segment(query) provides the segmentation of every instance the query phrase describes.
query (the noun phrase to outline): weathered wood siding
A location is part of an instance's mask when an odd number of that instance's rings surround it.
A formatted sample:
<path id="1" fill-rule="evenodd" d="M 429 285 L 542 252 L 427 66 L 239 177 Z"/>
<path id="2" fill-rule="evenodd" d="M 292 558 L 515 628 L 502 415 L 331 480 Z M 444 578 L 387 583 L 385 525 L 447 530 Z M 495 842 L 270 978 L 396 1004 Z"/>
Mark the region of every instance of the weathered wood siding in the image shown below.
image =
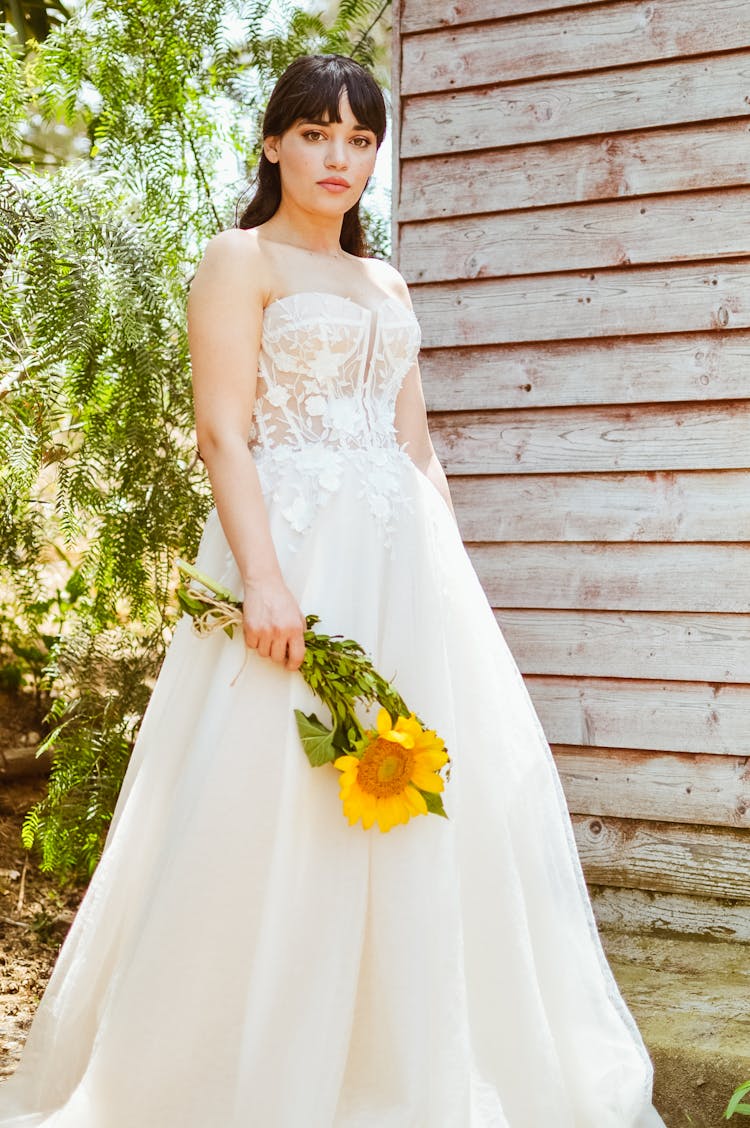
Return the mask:
<path id="1" fill-rule="evenodd" d="M 450 478 L 462 535 L 553 745 L 599 921 L 750 938 L 750 139 L 750 2 L 736 0 L 397 0 L 394 12 L 394 259 L 408 281 L 423 330 L 422 373 L 435 446 Z"/>

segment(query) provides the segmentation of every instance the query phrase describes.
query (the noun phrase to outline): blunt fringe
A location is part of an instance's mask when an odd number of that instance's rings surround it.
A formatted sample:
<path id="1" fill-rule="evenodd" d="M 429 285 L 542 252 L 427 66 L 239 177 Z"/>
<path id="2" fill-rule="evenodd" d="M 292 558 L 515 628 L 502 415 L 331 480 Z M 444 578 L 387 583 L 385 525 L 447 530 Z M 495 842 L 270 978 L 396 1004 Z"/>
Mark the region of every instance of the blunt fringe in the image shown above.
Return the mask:
<path id="1" fill-rule="evenodd" d="M 289 65 L 275 84 L 264 115 L 262 130 L 263 138 L 281 135 L 303 118 L 340 122 L 339 105 L 341 94 L 345 89 L 356 121 L 375 132 L 378 149 L 384 138 L 386 130 L 386 106 L 381 88 L 369 72 L 351 58 L 337 54 L 301 55 Z M 281 201 L 281 183 L 279 166 L 261 153 L 254 184 L 255 194 L 235 224 L 239 228 L 257 227 L 275 215 Z M 366 257 L 369 248 L 359 213 L 359 201 L 343 216 L 340 243 L 343 250 L 359 257 Z"/>

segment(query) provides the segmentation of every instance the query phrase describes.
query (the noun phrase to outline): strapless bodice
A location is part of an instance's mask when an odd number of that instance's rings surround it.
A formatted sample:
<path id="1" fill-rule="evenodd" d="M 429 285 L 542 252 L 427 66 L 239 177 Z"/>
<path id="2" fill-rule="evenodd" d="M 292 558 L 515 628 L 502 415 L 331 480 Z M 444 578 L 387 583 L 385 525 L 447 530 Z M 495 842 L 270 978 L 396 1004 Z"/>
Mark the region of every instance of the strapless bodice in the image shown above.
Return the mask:
<path id="1" fill-rule="evenodd" d="M 415 314 L 396 298 L 387 298 L 373 311 L 345 297 L 328 292 L 304 291 L 275 300 L 264 311 L 255 409 L 249 443 L 253 450 L 279 444 L 298 446 L 319 442 L 338 447 L 390 446 L 395 442 L 394 421 L 396 396 L 404 378 L 417 356 L 422 336 Z"/>
<path id="2" fill-rule="evenodd" d="M 395 425 L 396 398 L 407 373 L 417 358 L 421 341 L 420 326 L 414 313 L 398 299 L 388 297 L 374 311 L 348 298 L 325 291 L 303 291 L 274 300 L 264 311 L 255 404 L 248 444 L 256 462 L 264 491 L 277 505 L 293 531 L 303 533 L 310 527 L 318 511 L 345 481 L 359 489 L 359 496 L 387 533 L 397 509 L 408 503 L 401 497 L 405 464 L 414 469 L 404 446 L 399 445 Z"/>

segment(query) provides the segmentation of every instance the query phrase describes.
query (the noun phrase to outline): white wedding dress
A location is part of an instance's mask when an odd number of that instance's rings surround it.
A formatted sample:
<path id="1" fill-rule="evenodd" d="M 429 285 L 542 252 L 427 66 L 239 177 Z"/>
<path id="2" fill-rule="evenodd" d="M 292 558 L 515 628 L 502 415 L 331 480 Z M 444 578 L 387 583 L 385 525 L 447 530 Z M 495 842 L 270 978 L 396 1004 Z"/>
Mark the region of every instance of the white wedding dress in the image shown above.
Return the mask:
<path id="1" fill-rule="evenodd" d="M 535 711 L 442 496 L 396 441 L 394 398 L 421 345 L 418 319 L 400 301 L 389 298 L 375 311 L 331 293 L 306 291 L 276 300 L 265 311 L 258 391 L 250 445 L 257 464 L 282 571 L 303 612 L 321 616 L 316 629 L 358 640 L 416 713 L 444 738 L 453 763 L 443 797 L 449 818 L 418 816 L 386 833 L 346 822 L 335 767 L 311 768 L 299 740 L 293 708 L 328 716 L 299 675 L 247 650 L 240 632 L 198 637 L 187 615 L 179 620 L 140 730 L 103 852 L 41 1000 L 17 1072 L 0 1090 L 0 1128 L 539 1128 L 664 1128 L 651 1100 L 652 1063 L 602 950 L 555 765 Z M 240 596 L 239 573 L 214 509 L 206 520 L 196 566 Z"/>

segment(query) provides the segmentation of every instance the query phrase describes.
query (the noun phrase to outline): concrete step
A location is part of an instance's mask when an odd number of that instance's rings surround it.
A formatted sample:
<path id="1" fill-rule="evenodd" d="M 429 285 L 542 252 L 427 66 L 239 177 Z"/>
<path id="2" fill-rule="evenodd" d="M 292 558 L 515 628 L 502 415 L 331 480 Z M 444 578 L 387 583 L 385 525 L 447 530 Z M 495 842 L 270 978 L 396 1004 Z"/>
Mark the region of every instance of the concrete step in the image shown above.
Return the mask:
<path id="1" fill-rule="evenodd" d="M 728 1123 L 722 1116 L 735 1087 L 750 1079 L 750 945 L 689 937 L 643 935 L 602 930 L 602 942 L 619 987 L 639 1027 L 654 1063 L 654 1103 L 669 1128 L 716 1128 L 728 1124 L 750 1128 L 750 1119 L 736 1114 Z"/>

